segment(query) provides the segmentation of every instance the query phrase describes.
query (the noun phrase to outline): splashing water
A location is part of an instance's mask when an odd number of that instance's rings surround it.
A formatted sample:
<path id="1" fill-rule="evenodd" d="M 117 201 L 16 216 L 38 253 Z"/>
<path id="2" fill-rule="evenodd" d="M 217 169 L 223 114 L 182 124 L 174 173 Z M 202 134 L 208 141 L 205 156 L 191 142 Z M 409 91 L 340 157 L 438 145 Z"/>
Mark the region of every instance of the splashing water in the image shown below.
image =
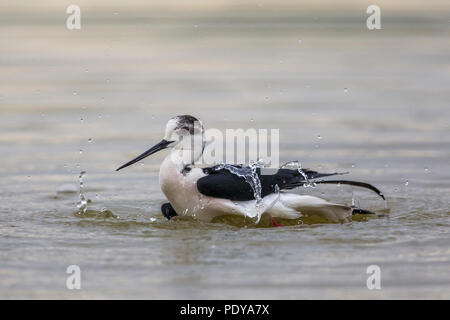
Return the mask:
<path id="1" fill-rule="evenodd" d="M 218 165 L 214 170 L 220 170 L 224 169 L 237 176 L 245 179 L 252 189 L 255 200 L 255 212 L 249 213 L 251 214 L 248 216 L 257 217 L 256 223 L 258 223 L 261 217 L 265 210 L 264 206 L 262 204 L 262 198 L 261 193 L 262 189 L 261 184 L 259 177 L 257 173 L 257 169 L 265 166 L 262 160 L 255 161 L 257 162 L 252 162 L 247 166 L 238 167 L 231 165 L 223 163 Z"/>
<path id="2" fill-rule="evenodd" d="M 247 183 L 249 184 L 253 191 L 254 197 L 256 200 L 257 205 L 262 201 L 261 192 L 262 189 L 261 184 L 259 177 L 257 173 L 257 169 L 263 167 L 262 163 L 258 160 L 257 162 L 251 163 L 247 166 L 238 167 L 231 165 L 223 163 L 218 165 L 215 169 L 216 171 L 220 170 L 225 169 L 237 176 L 244 178 Z"/>
<path id="3" fill-rule="evenodd" d="M 87 209 L 87 201 L 84 195 L 84 189 L 83 191 L 84 185 L 83 178 L 86 173 L 85 171 L 81 171 L 79 175 L 79 201 L 77 205 L 78 210 L 78 214 L 85 214 Z"/>
<path id="4" fill-rule="evenodd" d="M 359 199 L 355 196 L 353 192 L 352 193 L 351 206 L 352 208 L 356 208 L 360 209 L 361 208 L 360 205 Z"/>
<path id="5" fill-rule="evenodd" d="M 280 169 L 293 167 L 295 169 L 301 174 L 305 181 L 304 185 L 303 186 L 305 187 L 309 187 L 313 188 L 317 186 L 316 185 L 314 182 L 310 181 L 306 173 L 302 170 L 301 165 L 301 163 L 297 160 L 283 164 L 281 167 L 280 165 Z"/>
<path id="6" fill-rule="evenodd" d="M 280 189 L 277 183 L 274 188 L 275 190 L 275 194 L 276 192 L 277 196 L 269 205 L 264 211 L 267 211 L 271 209 L 280 199 Z"/>

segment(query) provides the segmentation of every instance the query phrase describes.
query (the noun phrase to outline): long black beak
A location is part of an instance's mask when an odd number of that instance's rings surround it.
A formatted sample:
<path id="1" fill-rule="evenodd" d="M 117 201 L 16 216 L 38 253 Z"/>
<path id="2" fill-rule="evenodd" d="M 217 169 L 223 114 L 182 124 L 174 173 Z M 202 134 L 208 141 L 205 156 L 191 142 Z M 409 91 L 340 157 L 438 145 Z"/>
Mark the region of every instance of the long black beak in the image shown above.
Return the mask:
<path id="1" fill-rule="evenodd" d="M 115 170 L 118 171 L 135 163 L 155 153 L 168 147 L 168 145 L 175 141 L 169 141 L 164 139 L 134 159 L 128 162 L 117 169 Z"/>

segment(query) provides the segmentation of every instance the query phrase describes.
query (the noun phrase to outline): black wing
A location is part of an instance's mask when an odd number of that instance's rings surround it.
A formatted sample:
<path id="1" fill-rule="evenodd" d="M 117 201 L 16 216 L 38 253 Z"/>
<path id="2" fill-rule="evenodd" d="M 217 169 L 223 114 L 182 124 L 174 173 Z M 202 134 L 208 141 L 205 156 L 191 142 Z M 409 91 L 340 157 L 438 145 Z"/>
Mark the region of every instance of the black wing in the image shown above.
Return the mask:
<path id="1" fill-rule="evenodd" d="M 245 180 L 245 178 L 237 176 L 226 169 L 216 166 L 204 169 L 207 176 L 200 178 L 197 182 L 197 187 L 199 192 L 207 196 L 228 199 L 235 201 L 240 201 L 255 200 L 253 190 L 250 185 Z M 276 184 L 282 190 L 286 190 L 305 185 L 307 182 L 305 178 L 298 170 L 288 169 L 279 169 L 276 173 L 271 175 L 261 174 L 261 170 L 257 168 L 257 173 L 261 183 L 261 198 L 275 192 Z M 307 169 L 302 170 L 311 182 L 318 183 L 324 183 L 345 184 L 368 188 L 384 198 L 381 192 L 376 188 L 369 184 L 361 182 L 345 180 L 316 180 L 319 178 L 343 174 L 341 173 L 319 173 L 315 171 Z M 242 168 L 242 166 L 234 166 L 238 168 Z"/>

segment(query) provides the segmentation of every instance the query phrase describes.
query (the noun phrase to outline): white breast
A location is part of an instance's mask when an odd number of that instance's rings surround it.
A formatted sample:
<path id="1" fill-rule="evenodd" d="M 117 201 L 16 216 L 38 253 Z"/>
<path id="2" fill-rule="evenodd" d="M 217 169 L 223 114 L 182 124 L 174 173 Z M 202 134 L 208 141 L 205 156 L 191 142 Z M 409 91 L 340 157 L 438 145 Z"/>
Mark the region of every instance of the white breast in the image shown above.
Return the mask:
<path id="1" fill-rule="evenodd" d="M 198 179 L 206 175 L 200 168 L 193 168 L 188 172 L 184 174 L 181 172 L 183 168 L 183 164 L 173 162 L 169 155 L 163 162 L 160 168 L 159 179 L 161 189 L 175 210 L 179 215 L 186 215 L 198 217 L 199 213 L 201 213 L 205 196 L 202 195 L 198 192 L 196 183 Z"/>

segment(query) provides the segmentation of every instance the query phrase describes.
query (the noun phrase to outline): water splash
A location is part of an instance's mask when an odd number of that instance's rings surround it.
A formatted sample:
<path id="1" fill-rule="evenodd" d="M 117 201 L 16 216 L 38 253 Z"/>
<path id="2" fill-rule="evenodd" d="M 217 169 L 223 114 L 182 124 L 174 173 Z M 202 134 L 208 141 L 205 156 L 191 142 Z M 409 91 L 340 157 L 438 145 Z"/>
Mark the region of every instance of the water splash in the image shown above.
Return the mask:
<path id="1" fill-rule="evenodd" d="M 260 219 L 262 215 L 266 210 L 262 204 L 262 198 L 261 193 L 262 189 L 261 182 L 257 173 L 257 169 L 261 168 L 265 165 L 261 159 L 255 162 L 252 162 L 247 166 L 238 167 L 223 163 L 216 166 L 215 170 L 220 170 L 224 169 L 237 176 L 243 178 L 249 184 L 252 189 L 255 200 L 254 212 L 250 212 L 249 215 L 251 217 L 256 217 L 256 224 L 259 223 Z"/>
<path id="2" fill-rule="evenodd" d="M 297 160 L 282 164 L 284 165 L 280 166 L 280 169 L 287 168 L 293 168 L 299 172 L 302 176 L 304 178 L 305 182 L 303 185 L 305 187 L 309 187 L 313 188 L 317 186 L 316 185 L 314 182 L 310 181 L 306 173 L 302 170 L 301 165 L 301 163 Z"/>
<path id="3" fill-rule="evenodd" d="M 354 208 L 360 209 L 361 208 L 359 199 L 355 196 L 353 192 L 352 191 L 351 207 Z"/>
<path id="4" fill-rule="evenodd" d="M 82 215 L 86 213 L 87 207 L 87 200 L 84 195 L 84 184 L 83 179 L 86 173 L 85 171 L 81 171 L 79 175 L 79 202 L 77 203 L 78 213 L 78 214 Z"/>
<path id="5" fill-rule="evenodd" d="M 275 190 L 275 194 L 276 192 L 277 196 L 269 205 L 264 211 L 267 211 L 273 208 L 273 207 L 280 199 L 280 189 L 277 183 L 274 188 Z"/>
<path id="6" fill-rule="evenodd" d="M 253 194 L 257 204 L 258 204 L 262 201 L 261 192 L 262 189 L 261 184 L 259 177 L 257 173 L 257 169 L 263 167 L 262 160 L 257 161 L 249 164 L 249 166 L 245 166 L 239 167 L 223 163 L 218 165 L 214 170 L 220 170 L 224 169 L 228 171 L 237 176 L 244 178 L 245 180 L 250 186 L 252 188 Z"/>

